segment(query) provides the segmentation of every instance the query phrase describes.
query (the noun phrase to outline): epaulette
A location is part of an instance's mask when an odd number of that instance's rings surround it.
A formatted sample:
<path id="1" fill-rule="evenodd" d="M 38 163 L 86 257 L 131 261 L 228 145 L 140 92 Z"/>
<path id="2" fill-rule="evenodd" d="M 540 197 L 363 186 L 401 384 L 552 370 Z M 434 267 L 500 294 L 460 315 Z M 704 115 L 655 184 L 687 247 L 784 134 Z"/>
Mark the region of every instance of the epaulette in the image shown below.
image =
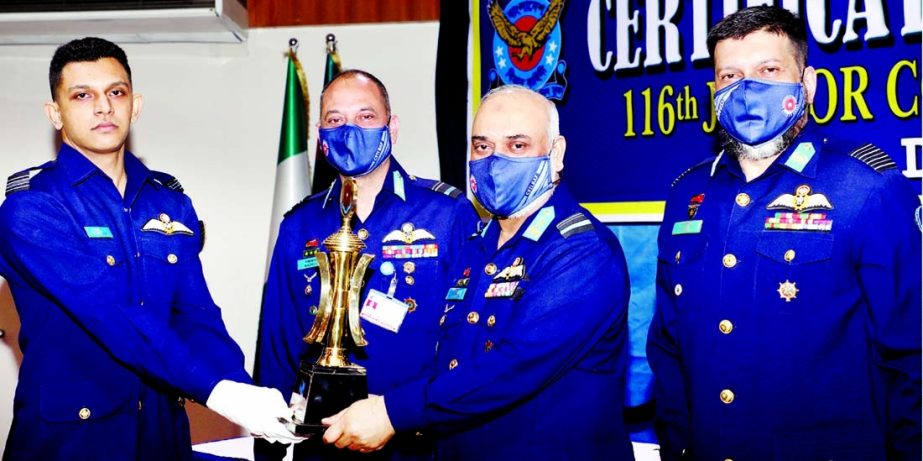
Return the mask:
<path id="1" fill-rule="evenodd" d="M 206 228 L 204 220 L 199 220 L 198 223 L 200 234 L 199 233 L 200 241 L 199 252 L 201 252 L 204 248 L 206 240 Z"/>
<path id="2" fill-rule="evenodd" d="M 872 144 L 867 143 L 851 151 L 849 155 L 867 165 L 879 173 L 892 169 L 898 168 L 896 164 L 883 150 Z"/>
<path id="3" fill-rule="evenodd" d="M 184 189 L 178 180 L 173 176 L 169 174 L 163 172 L 155 171 L 151 171 L 152 174 L 155 180 L 168 189 L 183 193 Z"/>
<path id="4" fill-rule="evenodd" d="M 702 161 L 687 169 L 675 178 L 672 182 L 670 187 L 674 187 L 682 178 L 694 170 L 704 165 L 710 164 L 718 159 L 716 157 L 712 157 Z"/>
<path id="5" fill-rule="evenodd" d="M 565 239 L 577 234 L 589 231 L 593 229 L 593 223 L 581 212 L 577 212 L 555 224 L 560 233 Z"/>
<path id="6" fill-rule="evenodd" d="M 318 192 L 311 195 L 306 196 L 300 201 L 294 205 L 287 211 L 283 214 L 283 218 L 287 217 L 303 206 L 307 203 L 315 199 L 326 199 L 331 190 L 334 183 L 331 183 L 331 186 Z"/>
<path id="7" fill-rule="evenodd" d="M 426 186 L 426 182 L 432 182 L 428 186 L 430 190 L 443 194 L 455 199 L 462 195 L 464 193 L 459 189 L 446 183 L 439 181 L 428 181 L 422 180 L 418 178 L 415 182 L 419 182 L 425 184 Z"/>
<path id="8" fill-rule="evenodd" d="M 39 167 L 34 167 L 15 173 L 8 177 L 5 194 L 7 197 L 13 193 L 25 191 L 30 189 L 30 182 L 32 177 L 44 167 L 44 165 Z"/>

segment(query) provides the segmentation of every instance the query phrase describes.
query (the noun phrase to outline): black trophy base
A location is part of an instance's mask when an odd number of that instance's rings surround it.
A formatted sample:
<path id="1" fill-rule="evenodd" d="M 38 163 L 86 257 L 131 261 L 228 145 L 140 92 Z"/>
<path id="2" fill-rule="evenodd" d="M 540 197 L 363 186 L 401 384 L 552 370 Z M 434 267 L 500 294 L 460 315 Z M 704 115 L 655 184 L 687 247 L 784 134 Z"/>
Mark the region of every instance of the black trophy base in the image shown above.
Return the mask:
<path id="1" fill-rule="evenodd" d="M 368 397 L 366 370 L 361 367 L 329 367 L 303 362 L 299 371 L 299 381 L 292 404 L 294 412 L 293 422 L 287 424 L 289 430 L 297 435 L 307 437 L 322 434 L 327 427 L 321 424 L 321 419 L 334 415 L 349 406 L 354 402 Z"/>

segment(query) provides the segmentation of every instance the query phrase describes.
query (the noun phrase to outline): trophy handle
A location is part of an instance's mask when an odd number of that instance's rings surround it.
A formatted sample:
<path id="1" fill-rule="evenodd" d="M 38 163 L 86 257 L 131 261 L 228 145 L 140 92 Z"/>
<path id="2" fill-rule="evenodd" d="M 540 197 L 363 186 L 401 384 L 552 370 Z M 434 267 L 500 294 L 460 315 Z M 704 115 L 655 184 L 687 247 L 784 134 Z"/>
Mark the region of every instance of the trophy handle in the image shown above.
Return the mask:
<path id="1" fill-rule="evenodd" d="M 364 337 L 359 318 L 359 299 L 365 273 L 370 263 L 374 259 L 374 255 L 368 254 L 362 254 L 351 276 L 348 294 L 348 319 L 350 334 L 356 346 L 362 347 L 368 344 Z"/>
<path id="2" fill-rule="evenodd" d="M 330 273 L 329 261 L 326 253 L 321 252 L 317 252 L 316 256 L 321 289 L 320 296 L 320 301 L 314 323 L 309 333 L 304 337 L 304 341 L 310 343 L 316 343 L 323 340 L 332 316 L 332 305 Z"/>

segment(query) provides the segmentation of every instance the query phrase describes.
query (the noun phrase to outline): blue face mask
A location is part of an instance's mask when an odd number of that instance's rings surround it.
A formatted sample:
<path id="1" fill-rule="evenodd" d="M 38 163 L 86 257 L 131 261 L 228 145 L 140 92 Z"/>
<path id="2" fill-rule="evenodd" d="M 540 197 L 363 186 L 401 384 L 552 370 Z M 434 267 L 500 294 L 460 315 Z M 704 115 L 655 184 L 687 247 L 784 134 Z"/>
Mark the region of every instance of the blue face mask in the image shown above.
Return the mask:
<path id="1" fill-rule="evenodd" d="M 545 192 L 553 187 L 550 154 L 540 157 L 512 157 L 495 152 L 486 158 L 469 161 L 470 179 L 470 187 L 472 192 L 484 208 L 494 215 L 505 218 L 523 209 Z"/>
<path id="2" fill-rule="evenodd" d="M 749 78 L 744 78 L 716 92 L 714 98 L 714 106 L 718 121 L 731 137 L 745 144 L 753 146 L 772 140 L 785 133 L 800 120 L 805 110 L 805 94 L 802 84 L 766 81 Z"/>
<path id="3" fill-rule="evenodd" d="M 325 147 L 325 158 L 332 167 L 345 176 L 363 176 L 376 169 L 390 155 L 392 146 L 388 125 L 378 128 L 363 128 L 350 124 L 346 124 L 333 128 L 320 128 L 319 133 L 319 139 Z"/>

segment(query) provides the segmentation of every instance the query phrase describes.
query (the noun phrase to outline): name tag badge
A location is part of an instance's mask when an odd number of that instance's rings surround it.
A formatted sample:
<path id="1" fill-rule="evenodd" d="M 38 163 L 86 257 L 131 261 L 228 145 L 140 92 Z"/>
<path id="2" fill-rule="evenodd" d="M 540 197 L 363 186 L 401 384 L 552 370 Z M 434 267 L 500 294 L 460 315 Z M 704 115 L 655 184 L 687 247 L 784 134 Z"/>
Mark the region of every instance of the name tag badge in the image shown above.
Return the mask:
<path id="1" fill-rule="evenodd" d="M 397 333 L 408 311 L 408 307 L 405 303 L 374 289 L 370 289 L 360 311 L 360 317 L 369 322 L 390 331 Z"/>

